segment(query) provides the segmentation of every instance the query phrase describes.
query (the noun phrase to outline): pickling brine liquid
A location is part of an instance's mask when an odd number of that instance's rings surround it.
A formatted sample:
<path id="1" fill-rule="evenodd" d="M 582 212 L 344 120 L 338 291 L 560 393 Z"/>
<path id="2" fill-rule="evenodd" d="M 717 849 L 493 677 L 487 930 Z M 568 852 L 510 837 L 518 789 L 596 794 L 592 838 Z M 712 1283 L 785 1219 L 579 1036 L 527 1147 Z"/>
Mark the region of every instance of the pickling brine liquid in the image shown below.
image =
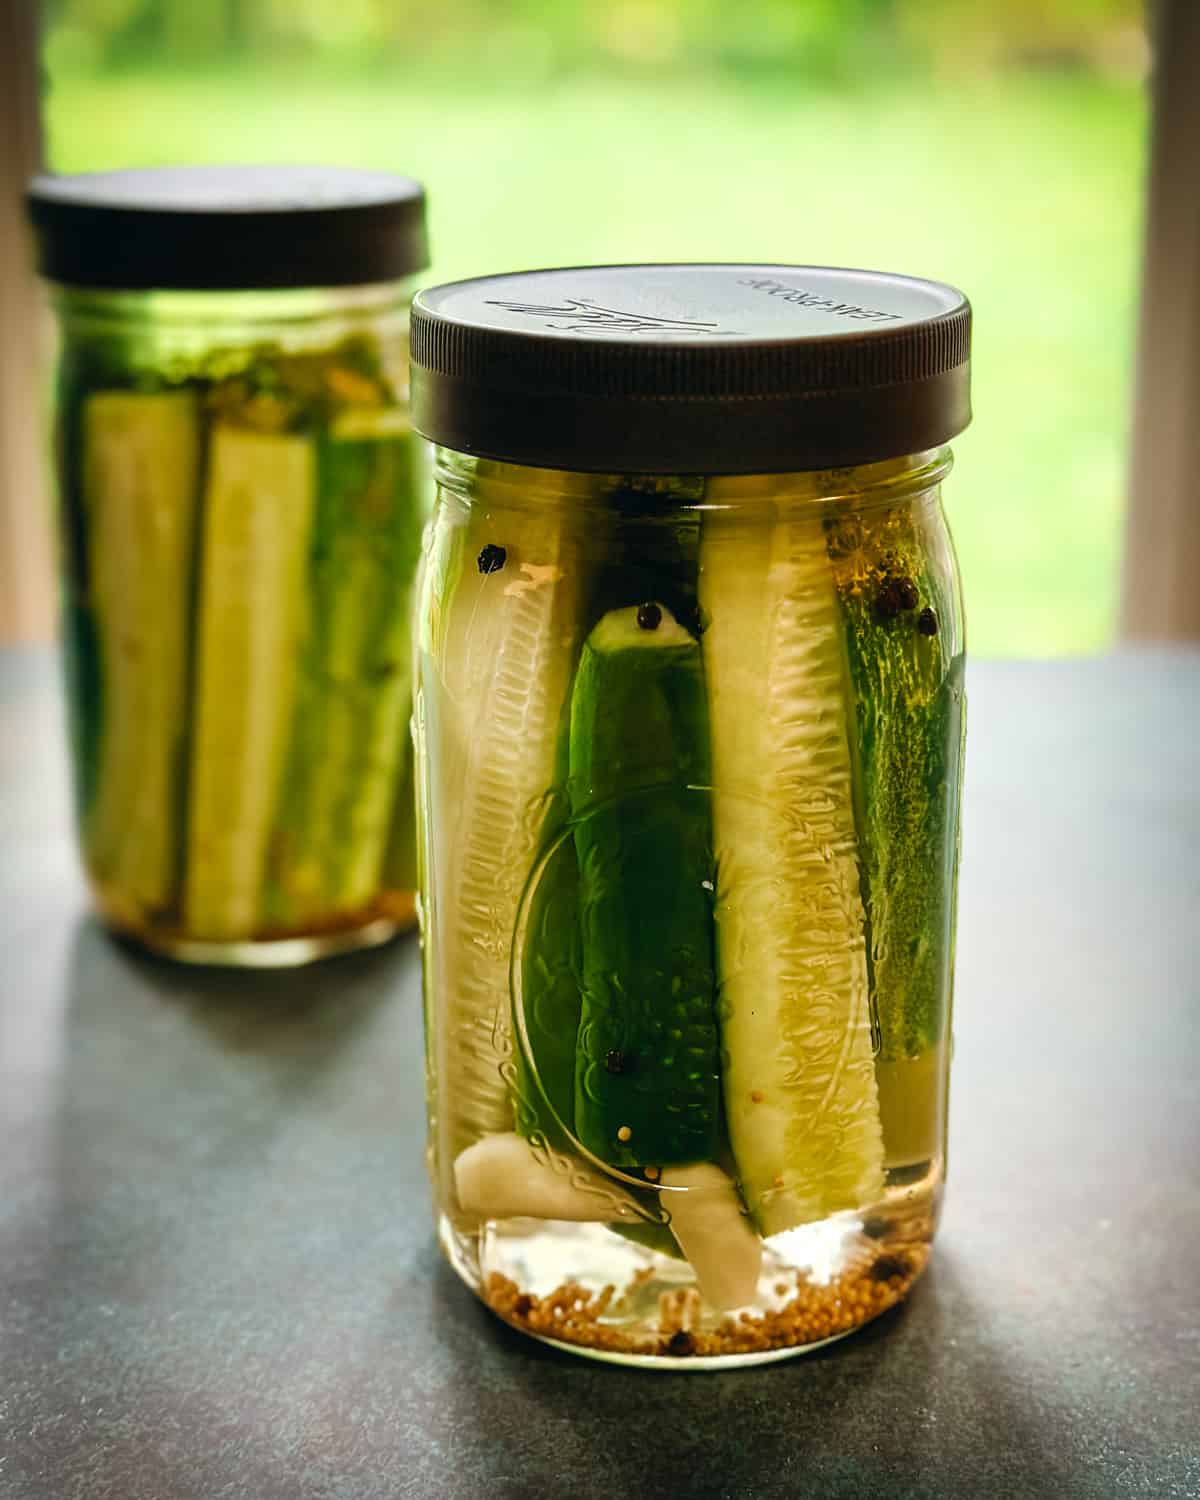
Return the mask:
<path id="1" fill-rule="evenodd" d="M 697 1366 L 771 1360 L 848 1333 L 899 1301 L 926 1266 L 943 1184 L 963 705 L 962 634 L 956 571 L 937 491 L 949 461 L 944 451 L 839 472 L 719 478 L 581 475 L 468 459 L 441 450 L 418 619 L 416 722 L 431 1169 L 444 1249 L 461 1276 L 508 1323 L 538 1337 L 611 1360 Z"/>
<path id="2" fill-rule="evenodd" d="M 381 940 L 414 921 L 415 858 L 409 721 L 411 698 L 411 592 L 424 516 L 420 466 L 407 415 L 404 355 L 407 308 L 393 287 L 334 293 L 60 293 L 64 338 L 59 377 L 58 456 L 64 562 L 64 631 L 81 850 L 98 906 L 111 926 L 177 958 L 246 964 L 288 964 Z"/>

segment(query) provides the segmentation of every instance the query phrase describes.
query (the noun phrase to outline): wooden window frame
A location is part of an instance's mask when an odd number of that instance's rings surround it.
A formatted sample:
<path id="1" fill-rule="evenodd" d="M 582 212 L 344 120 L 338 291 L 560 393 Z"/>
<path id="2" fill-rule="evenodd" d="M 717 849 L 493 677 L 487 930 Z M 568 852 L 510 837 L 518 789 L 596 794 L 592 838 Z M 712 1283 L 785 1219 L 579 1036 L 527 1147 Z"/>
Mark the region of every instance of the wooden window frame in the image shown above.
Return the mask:
<path id="1" fill-rule="evenodd" d="M 29 263 L 28 236 L 24 221 L 23 194 L 29 176 L 41 166 L 42 148 L 36 0 L 0 0 L 0 642 L 47 639 L 53 632 L 54 598 L 50 536 L 50 507 L 46 471 L 42 374 L 45 369 L 46 315 Z"/>
<path id="2" fill-rule="evenodd" d="M 1125 640 L 1200 641 L 1200 3 L 1196 0 L 1161 0 L 1150 15 L 1155 62 L 1137 349 L 1135 360 L 1128 495 L 1122 568 L 1119 637 Z"/>

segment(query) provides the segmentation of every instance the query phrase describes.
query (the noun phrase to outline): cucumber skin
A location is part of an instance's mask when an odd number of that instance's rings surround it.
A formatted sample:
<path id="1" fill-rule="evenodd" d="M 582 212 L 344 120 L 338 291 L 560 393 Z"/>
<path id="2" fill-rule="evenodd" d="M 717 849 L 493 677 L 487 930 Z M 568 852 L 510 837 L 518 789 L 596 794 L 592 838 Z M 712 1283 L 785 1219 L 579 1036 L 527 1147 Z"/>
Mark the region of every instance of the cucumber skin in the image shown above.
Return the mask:
<path id="1" fill-rule="evenodd" d="M 522 1015 L 519 1019 L 514 1105 L 517 1131 L 527 1137 L 542 1136 L 558 1148 L 571 1148 L 575 1119 L 575 1060 L 582 1008 L 581 987 L 582 955 L 579 904 L 579 874 L 573 837 L 569 833 L 539 859 L 537 883 L 529 898 L 529 909 L 523 925 L 523 946 L 520 954 Z M 522 1019 L 528 1051 L 520 1045 Z"/>
<path id="2" fill-rule="evenodd" d="M 563 1137 L 559 1124 L 574 1131 L 574 1059 L 581 1012 L 582 963 L 578 867 L 573 839 L 566 831 L 571 807 L 567 798 L 571 702 L 568 698 L 560 735 L 554 788 L 543 827 L 536 886 L 528 896 L 529 909 L 522 927 L 520 998 L 527 1041 L 536 1072 L 531 1071 L 523 1052 L 518 1052 L 516 1094 L 517 1129 L 525 1134 L 542 1133 L 570 1148 L 570 1136 Z M 682 509 L 703 499 L 704 481 L 698 478 L 660 477 L 651 482 L 635 479 L 599 483 L 593 502 L 603 510 L 604 539 L 586 587 L 588 620 L 592 625 L 610 611 L 658 599 L 694 629 L 699 620 L 696 581 L 699 541 L 699 513 Z"/>
<path id="3" fill-rule="evenodd" d="M 408 721 L 402 713 L 400 729 L 400 746 L 391 819 L 383 861 L 382 886 L 390 892 L 415 892 L 419 887 L 419 870 L 415 797 L 415 762 Z M 408 706 L 412 704 L 412 672 L 410 668 Z"/>
<path id="4" fill-rule="evenodd" d="M 78 827 L 84 828 L 95 799 L 99 767 L 99 748 L 103 734 L 104 708 L 100 648 L 94 613 L 90 607 L 64 591 L 60 613 L 63 644 L 63 666 L 67 705 L 75 814 Z"/>
<path id="5" fill-rule="evenodd" d="M 94 800 L 104 716 L 103 688 L 97 627 L 90 595 L 90 554 L 83 497 L 83 409 L 90 387 L 116 375 L 107 362 L 67 345 L 60 362 L 55 395 L 54 465 L 58 503 L 58 537 L 62 578 L 60 613 L 76 823 L 82 829 Z"/>
<path id="6" fill-rule="evenodd" d="M 601 1160 L 630 1169 L 713 1159 L 720 1135 L 720 1092 L 712 902 L 713 860 L 711 826 L 704 794 L 687 787 L 707 787 L 710 779 L 706 704 L 699 647 L 636 648 L 600 653 L 588 642 L 583 651 L 572 701 L 569 789 L 580 875 L 583 987 L 576 1069 L 575 1112 L 577 1137 Z M 606 1060 L 615 1051 L 626 1059 L 621 1072 L 610 1072 Z M 632 1133 L 626 1142 L 617 1135 L 623 1126 Z"/>
<path id="7" fill-rule="evenodd" d="M 301 665 L 301 681 L 290 739 L 288 766 L 276 816 L 268 875 L 271 926 L 286 930 L 364 908 L 378 893 L 395 810 L 396 790 L 404 766 L 405 716 L 411 697 L 410 592 L 420 546 L 420 522 L 414 484 L 413 439 L 408 435 L 345 439 L 323 434 L 317 442 L 317 499 L 307 585 L 312 604 L 311 632 Z"/>
<path id="8" fill-rule="evenodd" d="M 881 1061 L 910 1059 L 938 1045 L 945 1033 L 950 999 L 962 749 L 964 734 L 963 656 L 954 648 L 962 633 L 944 571 L 937 566 L 918 510 L 920 499 L 856 518 L 849 526 L 851 547 L 846 546 L 846 527 L 831 526 L 827 534 L 844 623 L 848 675 L 855 720 L 856 815 L 873 997 Z M 889 577 L 910 578 L 920 598 L 916 607 L 887 615 L 877 605 L 879 591 Z M 915 624 L 921 609 L 932 607 L 940 625 L 936 635 L 922 635 Z"/>
<path id="9" fill-rule="evenodd" d="M 416 601 L 420 598 L 432 504 L 432 481 L 429 446 L 415 437 L 411 459 L 413 488 L 413 532 L 416 548 L 412 570 L 408 616 L 408 659 L 409 689 L 407 711 L 402 728 L 395 796 L 383 866 L 383 885 L 388 891 L 414 893 L 420 888 L 419 834 L 416 804 L 415 691 L 419 645 L 414 625 Z"/>
<path id="10" fill-rule="evenodd" d="M 519 1003 L 522 1015 L 514 1015 L 516 1046 L 514 1105 L 517 1132 L 528 1137 L 542 1136 L 563 1150 L 574 1149 L 575 1107 L 575 1059 L 582 1004 L 582 954 L 578 860 L 569 821 L 568 786 L 572 695 L 568 693 L 562 707 L 556 750 L 554 780 L 543 823 L 540 850 L 532 869 L 515 940 L 521 946 L 514 956 L 513 973 L 520 972 L 519 992 L 514 989 L 514 1007 Z"/>

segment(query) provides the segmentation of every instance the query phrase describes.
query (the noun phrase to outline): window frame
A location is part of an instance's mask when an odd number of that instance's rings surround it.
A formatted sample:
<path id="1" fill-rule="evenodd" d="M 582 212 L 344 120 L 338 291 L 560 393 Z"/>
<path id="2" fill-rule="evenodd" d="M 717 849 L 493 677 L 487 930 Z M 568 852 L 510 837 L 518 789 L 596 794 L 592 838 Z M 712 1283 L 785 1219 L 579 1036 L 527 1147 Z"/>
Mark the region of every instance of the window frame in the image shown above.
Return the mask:
<path id="1" fill-rule="evenodd" d="M 53 577 L 49 491 L 47 482 L 41 374 L 45 369 L 47 318 L 31 266 L 23 203 L 26 182 L 42 164 L 38 8 L 36 0 L 4 0 L 0 5 L 0 643 L 45 640 L 53 633 L 55 587 Z"/>
<path id="2" fill-rule="evenodd" d="M 1120 640 L 1200 641 L 1200 182 L 1200 4 L 1195 0 L 1159 0 L 1149 15 L 1154 65 L 1137 343 L 1132 384 L 1132 419 L 1118 634 Z"/>

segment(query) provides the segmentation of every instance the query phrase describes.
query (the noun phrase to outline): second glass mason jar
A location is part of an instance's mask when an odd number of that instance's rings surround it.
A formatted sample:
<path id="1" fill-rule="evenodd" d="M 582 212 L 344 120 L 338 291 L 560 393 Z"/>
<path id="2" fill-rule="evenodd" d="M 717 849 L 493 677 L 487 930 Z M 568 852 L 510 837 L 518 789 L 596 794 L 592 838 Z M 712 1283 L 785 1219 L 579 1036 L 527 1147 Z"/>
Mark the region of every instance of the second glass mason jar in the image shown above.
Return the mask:
<path id="1" fill-rule="evenodd" d="M 968 423 L 969 305 L 942 284 L 863 272 L 766 266 L 660 266 L 538 272 L 449 285 L 418 295 L 413 322 L 414 422 L 439 448 L 419 610 L 416 705 L 431 1170 L 442 1243 L 456 1270 L 502 1319 L 537 1337 L 616 1361 L 690 1367 L 767 1361 L 842 1336 L 898 1302 L 927 1264 L 944 1178 L 963 702 L 963 631 L 955 560 L 939 500 L 952 437 Z"/>
<path id="2" fill-rule="evenodd" d="M 101 913 L 112 927 L 176 958 L 240 964 L 289 964 L 382 940 L 415 919 L 409 714 L 411 691 L 410 596 L 424 518 L 424 492 L 408 416 L 407 357 L 410 276 L 426 264 L 423 189 L 408 178 L 338 169 L 227 167 L 135 171 L 36 180 L 29 195 L 42 272 L 51 280 L 61 334 L 55 422 L 63 565 L 63 626 L 82 855 Z"/>

